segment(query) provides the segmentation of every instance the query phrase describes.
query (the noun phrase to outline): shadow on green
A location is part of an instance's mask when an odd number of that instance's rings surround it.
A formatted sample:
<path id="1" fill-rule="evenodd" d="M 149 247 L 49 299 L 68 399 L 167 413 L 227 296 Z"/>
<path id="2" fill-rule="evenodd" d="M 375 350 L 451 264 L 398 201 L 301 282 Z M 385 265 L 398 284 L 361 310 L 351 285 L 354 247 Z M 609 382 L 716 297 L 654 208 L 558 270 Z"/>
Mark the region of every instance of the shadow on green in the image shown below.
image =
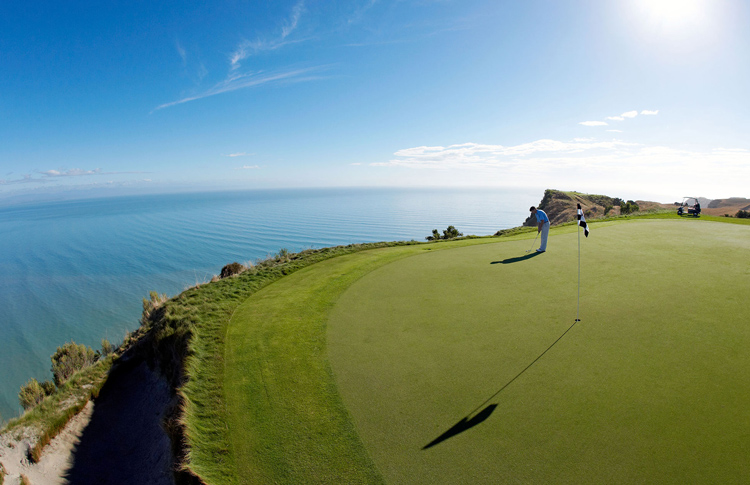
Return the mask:
<path id="1" fill-rule="evenodd" d="M 425 450 L 430 448 L 477 425 L 486 420 L 493 412 L 498 405 L 499 404 L 490 404 L 472 418 L 465 417 L 437 438 L 422 448 Z"/>
<path id="2" fill-rule="evenodd" d="M 542 254 L 541 252 L 534 252 L 523 256 L 510 258 L 500 261 L 494 261 L 489 264 L 508 264 L 515 263 L 528 260 Z"/>

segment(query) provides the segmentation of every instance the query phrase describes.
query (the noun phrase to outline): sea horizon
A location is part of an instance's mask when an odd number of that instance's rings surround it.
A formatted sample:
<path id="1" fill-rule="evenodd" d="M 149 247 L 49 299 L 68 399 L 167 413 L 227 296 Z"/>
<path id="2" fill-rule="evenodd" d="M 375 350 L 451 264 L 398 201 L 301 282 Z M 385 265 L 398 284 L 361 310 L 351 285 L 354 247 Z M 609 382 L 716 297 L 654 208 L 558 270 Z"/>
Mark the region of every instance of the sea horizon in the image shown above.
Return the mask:
<path id="1" fill-rule="evenodd" d="M 116 344 L 138 326 L 142 300 L 151 290 L 173 296 L 196 284 L 208 282 L 225 265 L 234 261 L 245 263 L 265 258 L 284 248 L 291 252 L 346 244 L 402 240 L 424 241 L 434 228 L 441 231 L 451 224 L 465 235 L 490 235 L 499 230 L 521 225 L 528 214 L 528 207 L 539 202 L 544 192 L 538 189 L 357 187 L 353 188 L 303 188 L 184 192 L 161 194 L 126 195 L 29 202 L 0 207 L 0 228 L 5 236 L 0 245 L 0 333 L 5 336 L 0 342 L 0 415 L 4 421 L 21 413 L 17 398 L 18 388 L 31 378 L 46 380 L 51 378 L 49 357 L 57 347 L 71 340 L 99 349 L 102 338 Z"/>

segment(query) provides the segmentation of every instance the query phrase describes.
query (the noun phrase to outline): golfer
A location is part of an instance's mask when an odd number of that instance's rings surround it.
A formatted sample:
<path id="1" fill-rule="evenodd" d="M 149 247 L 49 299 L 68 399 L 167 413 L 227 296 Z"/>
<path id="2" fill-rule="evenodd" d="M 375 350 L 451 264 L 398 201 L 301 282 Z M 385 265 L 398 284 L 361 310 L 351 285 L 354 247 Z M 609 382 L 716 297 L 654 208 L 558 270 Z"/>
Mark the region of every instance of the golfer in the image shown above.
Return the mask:
<path id="1" fill-rule="evenodd" d="M 544 211 L 532 206 L 531 205 L 530 210 L 531 214 L 535 216 L 537 220 L 538 226 L 538 233 L 541 233 L 541 240 L 540 247 L 536 251 L 541 253 L 546 251 L 547 241 L 550 225 L 549 219 L 547 215 Z"/>

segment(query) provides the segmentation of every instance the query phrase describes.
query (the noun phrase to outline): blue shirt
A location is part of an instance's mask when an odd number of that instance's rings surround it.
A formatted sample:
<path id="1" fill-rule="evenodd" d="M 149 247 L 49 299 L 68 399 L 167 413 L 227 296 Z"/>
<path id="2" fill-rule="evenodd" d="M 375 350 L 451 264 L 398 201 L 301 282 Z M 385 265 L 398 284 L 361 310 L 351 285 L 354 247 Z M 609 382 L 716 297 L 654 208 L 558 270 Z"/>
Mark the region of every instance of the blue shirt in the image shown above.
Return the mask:
<path id="1" fill-rule="evenodd" d="M 540 223 L 545 222 L 549 223 L 549 221 L 548 217 L 545 212 L 537 208 L 536 213 L 537 223 Z"/>

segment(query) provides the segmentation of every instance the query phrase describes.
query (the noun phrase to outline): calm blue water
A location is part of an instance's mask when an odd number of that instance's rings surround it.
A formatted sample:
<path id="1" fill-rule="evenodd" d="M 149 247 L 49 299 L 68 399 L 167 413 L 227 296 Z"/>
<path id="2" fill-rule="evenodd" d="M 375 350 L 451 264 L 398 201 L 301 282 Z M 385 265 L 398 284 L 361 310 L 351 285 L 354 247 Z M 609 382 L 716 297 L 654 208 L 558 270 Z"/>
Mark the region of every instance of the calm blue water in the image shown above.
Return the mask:
<path id="1" fill-rule="evenodd" d="M 528 215 L 528 207 L 539 202 L 543 192 L 536 190 L 440 189 L 313 189 L 158 195 L 82 200 L 0 208 L 0 409 L 0 416 L 6 420 L 21 413 L 16 393 L 31 376 L 43 381 L 51 378 L 49 358 L 57 346 L 71 340 L 99 349 L 103 337 L 119 344 L 126 332 L 137 328 L 142 299 L 151 290 L 174 295 L 197 283 L 209 281 L 226 263 L 253 261 L 286 248 L 292 252 L 341 244 L 398 240 L 423 240 L 435 228 L 441 231 L 452 224 L 465 234 L 488 235 L 500 229 L 519 226 Z"/>

